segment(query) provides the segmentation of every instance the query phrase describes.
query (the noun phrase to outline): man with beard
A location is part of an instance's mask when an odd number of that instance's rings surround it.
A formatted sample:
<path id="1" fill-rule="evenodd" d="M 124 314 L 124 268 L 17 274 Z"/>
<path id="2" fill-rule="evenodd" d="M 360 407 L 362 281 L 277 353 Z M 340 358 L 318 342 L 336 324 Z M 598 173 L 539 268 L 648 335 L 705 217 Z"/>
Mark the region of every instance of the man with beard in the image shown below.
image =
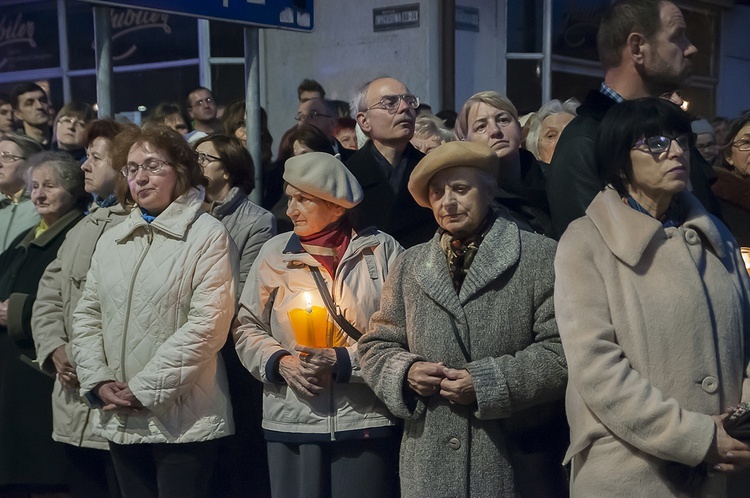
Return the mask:
<path id="1" fill-rule="evenodd" d="M 370 140 L 349 159 L 345 164 L 358 180 L 364 192 L 364 200 L 353 210 L 359 227 L 374 226 L 391 235 L 407 248 L 430 239 L 438 228 L 432 215 L 416 203 L 406 187 L 412 171 L 424 155 L 411 145 L 419 99 L 411 93 L 403 83 L 393 78 L 383 77 L 364 85 L 352 100 L 352 110 L 356 112 L 356 119 L 360 127 Z"/>
<path id="2" fill-rule="evenodd" d="M 691 57 L 698 51 L 686 36 L 686 25 L 681 10 L 673 3 L 666 0 L 619 0 L 609 7 L 601 20 L 597 37 L 599 57 L 606 75 L 600 89 L 590 92 L 578 110 L 578 116 L 570 122 L 561 135 L 549 169 L 547 191 L 552 218 L 558 239 L 571 221 L 584 215 L 590 202 L 603 186 L 596 168 L 594 156 L 594 143 L 599 125 L 605 113 L 619 102 L 645 97 L 669 96 L 683 84 L 691 72 Z M 697 152 L 692 150 L 690 176 L 693 193 L 712 214 L 719 214 L 718 204 L 709 187 L 715 177 L 711 168 Z"/>
<path id="3" fill-rule="evenodd" d="M 47 94 L 42 87 L 32 82 L 26 82 L 16 85 L 13 89 L 11 95 L 11 102 L 16 120 L 22 123 L 23 128 L 22 133 L 42 144 L 45 148 L 49 148 L 51 141 L 51 128 L 49 122 L 49 106 Z"/>

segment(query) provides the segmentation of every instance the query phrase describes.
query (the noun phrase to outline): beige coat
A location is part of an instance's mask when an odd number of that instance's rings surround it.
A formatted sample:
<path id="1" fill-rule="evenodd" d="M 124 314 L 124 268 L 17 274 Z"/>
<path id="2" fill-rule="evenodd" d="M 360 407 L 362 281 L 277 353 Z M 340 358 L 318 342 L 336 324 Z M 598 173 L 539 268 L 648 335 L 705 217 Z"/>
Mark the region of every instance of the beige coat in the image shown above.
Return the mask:
<path id="1" fill-rule="evenodd" d="M 104 232 L 123 221 L 129 212 L 119 204 L 111 207 L 95 209 L 69 232 L 55 259 L 47 268 L 39 283 L 37 298 L 34 304 L 31 324 L 37 355 L 37 360 L 42 368 L 51 373 L 56 373 L 51 354 L 60 346 L 64 346 L 69 360 L 74 365 L 70 341 L 72 334 L 72 315 L 84 289 L 86 277 L 97 242 Z M 52 438 L 57 441 L 78 446 L 102 449 L 108 449 L 107 441 L 102 437 L 94 435 L 91 428 L 93 420 L 90 408 L 80 398 L 76 389 L 64 389 L 56 378 L 52 397 L 53 419 Z"/>
<path id="2" fill-rule="evenodd" d="M 749 283 L 737 245 L 725 226 L 709 215 L 690 193 L 678 194 L 687 216 L 679 228 L 663 228 L 660 222 L 625 205 L 615 191 L 609 188 L 597 195 L 582 218 L 571 223 L 560 242 L 556 258 L 555 309 L 569 368 L 569 383 L 566 402 L 572 442 L 565 460 L 573 460 L 572 496 L 683 496 L 699 494 L 709 488 L 724 494 L 722 477 L 711 475 L 701 488 L 686 486 L 684 475 L 702 462 L 712 442 L 715 428 L 711 417 L 749 397 L 747 335 L 750 330 Z"/>

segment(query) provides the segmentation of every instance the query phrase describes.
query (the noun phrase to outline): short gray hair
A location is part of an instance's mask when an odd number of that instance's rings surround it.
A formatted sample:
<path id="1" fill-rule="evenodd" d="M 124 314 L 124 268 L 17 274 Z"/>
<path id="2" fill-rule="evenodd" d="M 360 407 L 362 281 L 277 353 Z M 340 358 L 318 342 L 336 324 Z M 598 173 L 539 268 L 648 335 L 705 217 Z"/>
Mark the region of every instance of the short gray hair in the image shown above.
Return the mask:
<path id="1" fill-rule="evenodd" d="M 396 79 L 388 75 L 382 75 L 370 80 L 360 87 L 359 88 L 350 101 L 350 106 L 353 117 L 359 112 L 367 110 L 366 96 L 370 86 L 374 81 L 382 79 Z"/>
<path id="2" fill-rule="evenodd" d="M 65 152 L 55 151 L 44 151 L 33 155 L 28 159 L 27 184 L 28 191 L 31 191 L 31 181 L 33 170 L 43 167 L 49 167 L 60 182 L 62 186 L 75 200 L 74 207 L 84 211 L 90 202 L 91 198 L 84 188 L 84 174 L 81 168 L 81 164 Z"/>
<path id="3" fill-rule="evenodd" d="M 424 114 L 417 117 L 415 121 L 414 136 L 436 136 L 440 138 L 445 142 L 449 142 L 455 140 L 455 137 L 452 131 L 447 128 L 442 120 L 431 114 Z"/>
<path id="4" fill-rule="evenodd" d="M 530 116 L 526 124 L 527 132 L 525 144 L 528 151 L 532 153 L 535 157 L 539 158 L 539 143 L 542 125 L 544 120 L 548 117 L 556 114 L 565 113 L 571 114 L 576 117 L 576 111 L 580 103 L 574 96 L 563 102 L 557 99 L 550 100 L 546 103 L 535 113 Z"/>

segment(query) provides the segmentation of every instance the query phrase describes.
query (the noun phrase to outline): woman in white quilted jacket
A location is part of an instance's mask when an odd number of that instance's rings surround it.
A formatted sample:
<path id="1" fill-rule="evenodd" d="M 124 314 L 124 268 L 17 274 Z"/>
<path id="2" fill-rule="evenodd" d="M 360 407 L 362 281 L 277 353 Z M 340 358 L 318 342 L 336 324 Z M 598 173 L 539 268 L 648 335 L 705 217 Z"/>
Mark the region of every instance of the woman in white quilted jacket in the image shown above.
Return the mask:
<path id="1" fill-rule="evenodd" d="M 235 309 L 236 269 L 236 250 L 223 224 L 202 210 L 205 177 L 193 151 L 178 133 L 163 126 L 146 129 L 132 128 L 120 134 L 114 142 L 113 160 L 122 166 L 122 178 L 115 189 L 119 202 L 133 208 L 127 219 L 101 236 L 93 256 L 84 291 L 73 317 L 73 352 L 82 394 L 97 410 L 94 431 L 107 439 L 123 497 L 208 496 L 208 485 L 217 455 L 218 438 L 234 433 L 225 369 L 218 353 L 225 341 Z"/>

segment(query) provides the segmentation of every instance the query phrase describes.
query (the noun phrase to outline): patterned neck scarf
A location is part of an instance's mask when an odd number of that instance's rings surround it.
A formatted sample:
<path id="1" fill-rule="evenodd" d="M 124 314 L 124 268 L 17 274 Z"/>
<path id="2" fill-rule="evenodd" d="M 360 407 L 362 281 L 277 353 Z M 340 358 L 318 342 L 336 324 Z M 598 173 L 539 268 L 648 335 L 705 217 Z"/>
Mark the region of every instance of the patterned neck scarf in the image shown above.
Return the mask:
<path id="1" fill-rule="evenodd" d="M 662 224 L 664 228 L 679 227 L 684 220 L 681 204 L 677 198 L 673 198 L 668 208 L 659 220 Z M 635 210 L 653 218 L 654 217 L 631 196 L 629 195 L 622 198 L 623 202 Z"/>
<path id="2" fill-rule="evenodd" d="M 318 233 L 309 236 L 299 237 L 300 242 L 305 251 L 322 264 L 332 277 L 334 277 L 336 269 L 349 244 L 351 237 L 351 228 L 346 220 L 342 219 L 330 225 Z"/>
<path id="3" fill-rule="evenodd" d="M 453 235 L 446 231 L 442 231 L 440 242 L 441 248 L 446 256 L 449 271 L 456 293 L 460 293 L 460 290 L 474 258 L 483 239 L 494 223 L 495 219 L 494 213 L 490 211 L 475 233 L 463 240 L 455 239 Z"/>

